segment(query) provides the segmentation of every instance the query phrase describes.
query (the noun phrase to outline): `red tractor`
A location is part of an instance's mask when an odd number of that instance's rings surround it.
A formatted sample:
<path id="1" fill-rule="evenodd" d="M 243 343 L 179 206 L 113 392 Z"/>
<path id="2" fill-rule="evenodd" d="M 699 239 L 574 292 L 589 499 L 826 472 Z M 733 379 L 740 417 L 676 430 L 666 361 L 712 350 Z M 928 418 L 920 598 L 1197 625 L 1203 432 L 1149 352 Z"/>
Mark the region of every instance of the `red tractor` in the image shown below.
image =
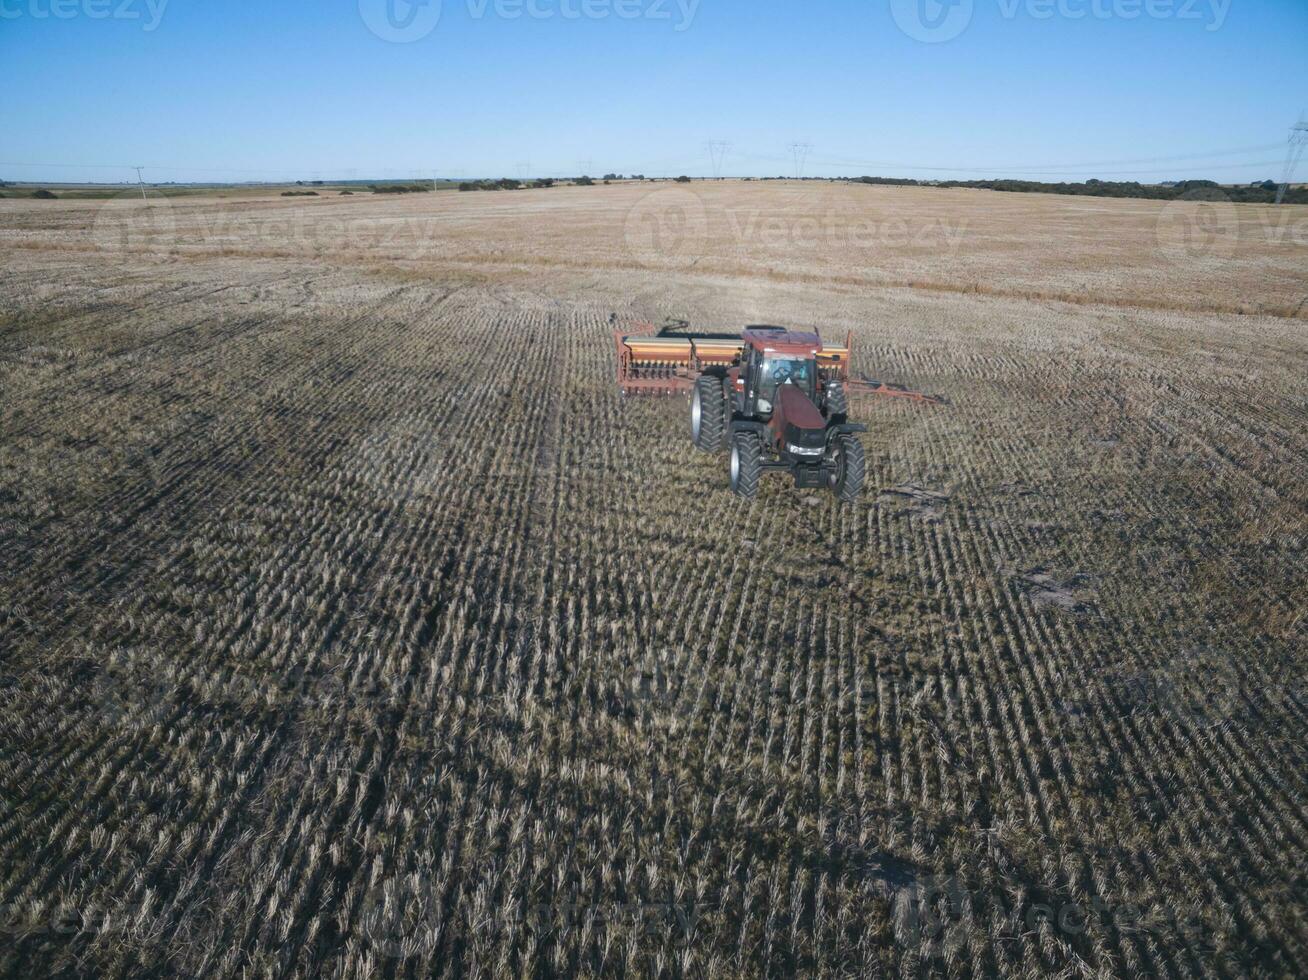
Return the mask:
<path id="1" fill-rule="evenodd" d="M 866 431 L 866 425 L 847 422 L 847 402 L 842 380 L 823 377 L 817 356 L 823 347 L 817 333 L 793 332 L 780 327 L 753 326 L 742 332 L 743 347 L 736 363 L 729 367 L 709 366 L 697 377 L 691 398 L 691 434 L 697 448 L 711 453 L 726 448 L 730 453 L 730 487 L 738 496 L 753 498 L 764 470 L 790 471 L 797 487 L 827 487 L 843 502 L 854 502 L 862 491 L 865 473 L 864 451 L 856 433 Z"/>
<path id="2" fill-rule="evenodd" d="M 871 380 L 849 381 L 850 346 L 824 345 L 817 333 L 794 331 L 775 326 L 749 326 L 739 335 L 687 335 L 685 322 L 676 322 L 652 335 L 628 335 L 616 330 L 619 386 L 624 394 L 691 391 L 691 435 L 696 447 L 707 452 L 730 451 L 730 487 L 739 497 L 754 498 L 764 470 L 788 470 L 798 487 L 829 488 L 842 503 L 858 500 L 865 478 L 864 451 L 857 434 L 868 430 L 865 425 L 848 422 L 847 390 L 939 403 L 938 398 Z"/>

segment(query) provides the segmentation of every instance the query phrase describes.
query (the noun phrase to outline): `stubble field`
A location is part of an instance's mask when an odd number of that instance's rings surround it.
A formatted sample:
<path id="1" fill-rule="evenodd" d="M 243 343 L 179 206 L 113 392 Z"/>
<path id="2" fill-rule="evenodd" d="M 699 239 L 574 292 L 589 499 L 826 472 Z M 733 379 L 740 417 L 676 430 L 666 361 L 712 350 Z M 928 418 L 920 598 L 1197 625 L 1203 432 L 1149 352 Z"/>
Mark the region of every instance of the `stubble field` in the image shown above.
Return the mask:
<path id="1" fill-rule="evenodd" d="M 1291 976 L 1308 972 L 1307 690 L 1308 209 L 729 180 L 384 198 L 0 201 L 0 972 L 16 975 L 844 975 Z M 725 461 L 690 448 L 684 399 L 622 400 L 613 381 L 611 315 L 728 330 L 763 321 L 854 335 L 856 373 L 946 394 L 946 407 L 859 398 L 870 491 L 853 507 L 769 476 L 753 503 L 727 493 Z"/>

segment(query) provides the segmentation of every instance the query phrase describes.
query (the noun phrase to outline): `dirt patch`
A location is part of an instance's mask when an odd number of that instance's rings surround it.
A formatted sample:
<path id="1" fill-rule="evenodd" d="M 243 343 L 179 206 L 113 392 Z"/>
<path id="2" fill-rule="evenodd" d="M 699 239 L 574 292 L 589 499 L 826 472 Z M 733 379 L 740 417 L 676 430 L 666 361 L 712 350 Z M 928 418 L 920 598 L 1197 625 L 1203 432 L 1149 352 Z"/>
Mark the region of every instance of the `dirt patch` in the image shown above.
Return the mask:
<path id="1" fill-rule="evenodd" d="M 935 522 L 942 518 L 951 494 L 947 492 L 933 490 L 909 483 L 887 488 L 880 491 L 878 502 L 890 505 L 898 505 L 897 513 L 903 513 Z"/>
<path id="2" fill-rule="evenodd" d="M 1025 570 L 1017 570 L 1010 567 L 1001 566 L 1000 571 L 1015 582 L 1020 592 L 1038 607 L 1051 607 L 1074 613 L 1083 611 L 1088 608 L 1090 595 L 1088 588 L 1090 576 L 1083 573 L 1076 573 L 1067 578 L 1058 578 L 1043 567 L 1036 567 Z"/>

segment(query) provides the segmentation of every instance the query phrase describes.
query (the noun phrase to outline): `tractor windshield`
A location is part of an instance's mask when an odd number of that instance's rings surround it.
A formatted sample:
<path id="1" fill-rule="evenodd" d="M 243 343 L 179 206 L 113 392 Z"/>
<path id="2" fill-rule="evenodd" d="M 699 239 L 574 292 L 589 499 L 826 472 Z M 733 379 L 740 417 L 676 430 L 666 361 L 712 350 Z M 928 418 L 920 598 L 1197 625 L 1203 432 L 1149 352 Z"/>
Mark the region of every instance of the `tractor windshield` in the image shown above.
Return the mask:
<path id="1" fill-rule="evenodd" d="M 788 383 L 796 385 L 807 395 L 813 395 L 814 375 L 814 361 L 810 359 L 768 358 L 763 361 L 760 383 L 760 393 L 770 401 L 774 397 L 777 386 Z"/>

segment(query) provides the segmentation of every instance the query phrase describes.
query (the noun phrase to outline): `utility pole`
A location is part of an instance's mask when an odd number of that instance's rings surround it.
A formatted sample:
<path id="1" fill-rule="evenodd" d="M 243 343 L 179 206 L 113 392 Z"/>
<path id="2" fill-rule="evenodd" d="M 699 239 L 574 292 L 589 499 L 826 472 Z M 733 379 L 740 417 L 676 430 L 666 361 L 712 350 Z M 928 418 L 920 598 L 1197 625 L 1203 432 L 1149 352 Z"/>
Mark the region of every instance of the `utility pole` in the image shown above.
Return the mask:
<path id="1" fill-rule="evenodd" d="M 1305 145 L 1308 145 L 1308 115 L 1301 114 L 1300 120 L 1291 128 L 1285 168 L 1276 196 L 1276 204 L 1281 204 L 1294 178 L 1294 173 L 1303 154 Z"/>
<path id="2" fill-rule="evenodd" d="M 796 142 L 789 145 L 794 157 L 795 173 L 796 178 L 802 178 L 805 165 L 808 154 L 812 144 Z"/>
<path id="3" fill-rule="evenodd" d="M 138 177 L 138 183 L 140 187 L 142 199 L 143 201 L 147 201 L 145 187 L 143 182 L 142 173 L 144 167 L 140 166 L 132 168 L 136 170 Z"/>

